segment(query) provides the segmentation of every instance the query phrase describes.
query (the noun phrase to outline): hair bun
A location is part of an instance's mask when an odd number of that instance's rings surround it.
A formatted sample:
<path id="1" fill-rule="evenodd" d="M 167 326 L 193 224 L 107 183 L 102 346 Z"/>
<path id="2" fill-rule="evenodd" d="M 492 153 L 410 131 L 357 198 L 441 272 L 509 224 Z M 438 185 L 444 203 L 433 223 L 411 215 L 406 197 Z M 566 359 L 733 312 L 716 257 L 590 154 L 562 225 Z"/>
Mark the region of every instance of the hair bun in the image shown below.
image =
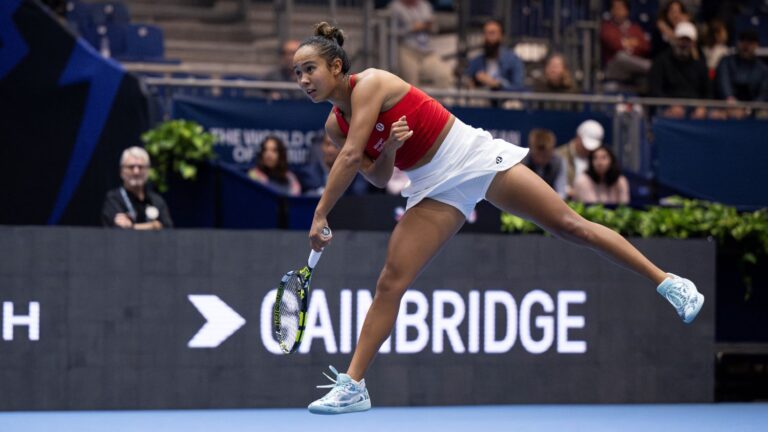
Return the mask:
<path id="1" fill-rule="evenodd" d="M 343 46 L 344 39 L 344 35 L 342 30 L 326 22 L 322 22 L 317 24 L 315 28 L 315 35 L 329 39 L 335 41 L 339 46 Z"/>

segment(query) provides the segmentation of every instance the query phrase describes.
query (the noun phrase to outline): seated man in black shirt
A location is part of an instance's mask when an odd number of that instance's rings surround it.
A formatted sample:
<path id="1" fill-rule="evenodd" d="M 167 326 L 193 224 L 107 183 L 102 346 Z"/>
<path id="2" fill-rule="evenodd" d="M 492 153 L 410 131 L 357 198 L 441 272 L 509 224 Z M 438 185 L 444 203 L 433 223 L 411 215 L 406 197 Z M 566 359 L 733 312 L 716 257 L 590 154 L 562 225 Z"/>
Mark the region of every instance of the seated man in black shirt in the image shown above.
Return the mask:
<path id="1" fill-rule="evenodd" d="M 697 31 L 694 25 L 688 22 L 681 22 L 675 28 L 676 39 L 672 46 L 655 58 L 649 74 L 650 96 L 660 98 L 707 99 L 711 99 L 711 88 L 708 69 L 696 45 Z M 687 116 L 687 111 L 682 105 L 672 105 L 663 112 L 665 117 L 682 118 Z M 699 119 L 707 117 L 707 110 L 703 107 L 698 107 L 691 112 L 691 117 Z"/>
<path id="2" fill-rule="evenodd" d="M 107 193 L 102 212 L 102 222 L 104 226 L 141 230 L 155 230 L 165 228 L 172 228 L 173 224 L 166 203 L 160 195 L 150 190 L 147 186 L 147 182 L 150 159 L 148 154 L 142 147 L 130 147 L 123 152 L 120 163 L 120 175 L 123 182 L 122 186 Z"/>

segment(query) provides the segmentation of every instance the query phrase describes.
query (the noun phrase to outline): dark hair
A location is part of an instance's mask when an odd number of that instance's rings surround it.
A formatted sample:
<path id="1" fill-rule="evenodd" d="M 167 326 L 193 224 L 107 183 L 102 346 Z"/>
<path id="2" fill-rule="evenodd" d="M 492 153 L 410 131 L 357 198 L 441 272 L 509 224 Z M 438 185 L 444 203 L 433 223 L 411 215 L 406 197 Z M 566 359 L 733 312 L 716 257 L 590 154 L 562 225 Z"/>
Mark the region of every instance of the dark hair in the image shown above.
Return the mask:
<path id="1" fill-rule="evenodd" d="M 256 164 L 257 168 L 266 174 L 271 179 L 285 184 L 288 180 L 287 174 L 288 170 L 287 155 L 286 147 L 283 141 L 278 137 L 274 135 L 269 135 L 261 143 L 259 152 L 256 158 Z M 266 149 L 266 145 L 270 140 L 275 142 L 278 154 L 278 158 L 277 165 L 273 168 L 265 166 L 263 162 L 263 155 Z"/>
<path id="2" fill-rule="evenodd" d="M 621 175 L 620 170 L 616 162 L 615 156 L 609 148 L 602 146 L 597 149 L 589 153 L 589 164 L 586 173 L 593 181 L 596 184 L 604 183 L 608 186 L 613 186 L 619 179 Z M 600 151 L 605 151 L 608 155 L 610 160 L 610 164 L 605 176 L 602 180 L 595 170 L 593 161 L 595 154 Z"/>
<path id="3" fill-rule="evenodd" d="M 751 42 L 759 42 L 759 36 L 757 32 L 753 30 L 745 30 L 741 32 L 740 32 L 738 36 L 738 41 Z"/>
<path id="4" fill-rule="evenodd" d="M 342 47 L 344 42 L 344 35 L 342 30 L 325 22 L 321 22 L 315 26 L 315 35 L 308 38 L 301 42 L 299 48 L 309 45 L 316 48 L 319 56 L 323 58 L 329 65 L 337 58 L 341 60 L 342 64 L 342 73 L 347 74 L 351 66 L 350 61 L 346 53 Z"/>
<path id="5" fill-rule="evenodd" d="M 664 5 L 659 11 L 658 19 L 665 21 L 667 24 L 671 24 L 667 19 L 667 15 L 670 9 L 673 4 L 678 4 L 682 13 L 688 15 L 687 9 L 685 5 L 682 1 L 678 0 L 671 0 Z"/>
<path id="6" fill-rule="evenodd" d="M 547 85 L 551 88 L 559 90 L 573 88 L 575 84 L 572 73 L 569 67 L 568 61 L 563 53 L 555 51 L 553 51 L 545 58 L 544 63 L 544 71 L 546 71 L 546 68 L 553 59 L 558 57 L 562 60 L 563 66 L 563 76 L 561 82 L 555 83 L 551 83 L 547 82 Z"/>
<path id="7" fill-rule="evenodd" d="M 711 47 L 715 46 L 716 42 L 716 33 L 721 30 L 726 32 L 727 36 L 727 29 L 725 25 L 722 20 L 717 19 L 713 19 L 709 24 L 707 30 L 703 37 L 704 46 Z"/>

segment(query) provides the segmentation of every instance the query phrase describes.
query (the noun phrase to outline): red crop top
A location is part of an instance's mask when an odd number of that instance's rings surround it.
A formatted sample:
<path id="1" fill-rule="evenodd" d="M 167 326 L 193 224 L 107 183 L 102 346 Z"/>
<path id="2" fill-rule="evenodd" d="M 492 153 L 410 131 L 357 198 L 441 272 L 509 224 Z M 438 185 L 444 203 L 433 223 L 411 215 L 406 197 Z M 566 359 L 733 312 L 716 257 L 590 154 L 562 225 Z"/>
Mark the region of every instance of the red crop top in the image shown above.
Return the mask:
<path id="1" fill-rule="evenodd" d="M 383 143 L 389 138 L 391 125 L 404 115 L 413 134 L 396 153 L 394 165 L 400 169 L 407 170 L 422 158 L 432 146 L 450 117 L 450 113 L 438 102 L 415 87 L 411 86 L 409 92 L 389 110 L 380 113 L 366 145 L 365 152 L 371 159 L 376 160 L 382 151 Z M 344 135 L 348 136 L 349 126 L 338 107 L 334 107 L 333 111 L 335 115 L 339 126 Z M 356 79 L 355 75 L 350 75 L 350 85 L 354 89 Z"/>

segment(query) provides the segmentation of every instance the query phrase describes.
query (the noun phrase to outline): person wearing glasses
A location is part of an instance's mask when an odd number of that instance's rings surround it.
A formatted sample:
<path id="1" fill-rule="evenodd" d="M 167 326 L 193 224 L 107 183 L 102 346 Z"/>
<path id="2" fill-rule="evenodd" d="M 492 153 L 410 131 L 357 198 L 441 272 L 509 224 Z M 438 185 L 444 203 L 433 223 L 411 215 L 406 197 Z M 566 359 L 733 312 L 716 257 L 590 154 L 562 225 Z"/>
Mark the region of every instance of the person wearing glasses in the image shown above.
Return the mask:
<path id="1" fill-rule="evenodd" d="M 150 160 L 149 155 L 143 148 L 134 146 L 123 151 L 120 161 L 120 175 L 123 185 L 108 192 L 102 210 L 102 224 L 106 227 L 141 230 L 156 230 L 173 227 L 173 223 L 167 206 L 163 198 L 157 193 L 149 189 L 147 183 Z"/>

